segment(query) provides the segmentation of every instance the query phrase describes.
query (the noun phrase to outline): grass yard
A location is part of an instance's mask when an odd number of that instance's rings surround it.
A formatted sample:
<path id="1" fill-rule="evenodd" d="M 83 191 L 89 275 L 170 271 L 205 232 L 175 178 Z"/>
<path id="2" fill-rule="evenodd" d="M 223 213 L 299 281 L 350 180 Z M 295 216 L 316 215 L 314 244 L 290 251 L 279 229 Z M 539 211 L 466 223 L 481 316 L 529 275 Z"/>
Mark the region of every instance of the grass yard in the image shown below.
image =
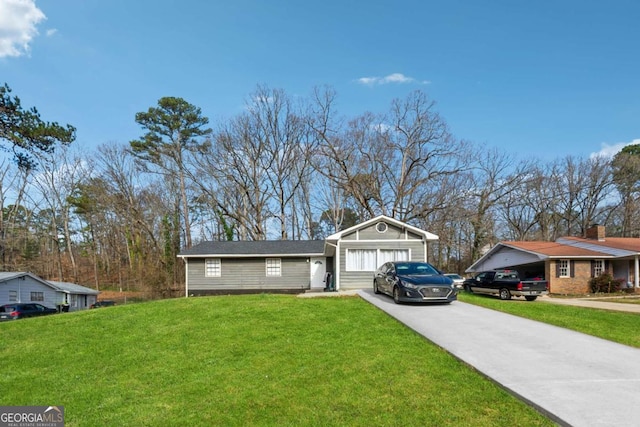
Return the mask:
<path id="1" fill-rule="evenodd" d="M 457 296 L 460 301 L 474 304 L 527 318 L 570 329 L 605 339 L 634 347 L 640 348 L 640 315 L 636 313 L 630 313 L 607 310 L 546 303 L 541 301 L 529 302 L 519 298 L 515 298 L 509 301 L 503 301 L 497 298 L 462 292 Z"/>
<path id="2" fill-rule="evenodd" d="M 554 424 L 492 382 L 358 297 L 305 299 L 284 295 L 249 295 L 165 300 L 0 323 L 0 350 L 0 405 L 64 405 L 67 426 L 389 426 L 549 426 Z"/>

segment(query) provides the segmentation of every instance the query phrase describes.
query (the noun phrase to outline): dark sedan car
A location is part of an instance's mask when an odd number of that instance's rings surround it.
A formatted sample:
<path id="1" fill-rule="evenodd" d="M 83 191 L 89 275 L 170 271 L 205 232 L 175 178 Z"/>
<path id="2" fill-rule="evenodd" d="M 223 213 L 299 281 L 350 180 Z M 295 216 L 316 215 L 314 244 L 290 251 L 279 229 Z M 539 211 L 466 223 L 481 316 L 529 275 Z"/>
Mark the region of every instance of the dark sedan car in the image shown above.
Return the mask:
<path id="1" fill-rule="evenodd" d="M 57 313 L 56 309 L 47 307 L 43 305 L 35 303 L 18 303 L 14 304 L 8 304 L 0 306 L 0 321 L 13 320 L 18 319 L 52 314 Z"/>
<path id="2" fill-rule="evenodd" d="M 414 262 L 397 261 L 384 263 L 374 274 L 373 288 L 375 293 L 383 293 L 393 297 L 395 303 L 408 302 L 438 302 L 449 303 L 457 299 L 457 291 L 451 279 L 445 276 L 429 263 L 423 262 Z"/>
<path id="3" fill-rule="evenodd" d="M 116 305 L 115 301 L 107 300 L 104 300 L 100 301 L 95 302 L 97 303 L 91 304 L 89 308 L 92 309 L 103 307 L 107 307 Z"/>

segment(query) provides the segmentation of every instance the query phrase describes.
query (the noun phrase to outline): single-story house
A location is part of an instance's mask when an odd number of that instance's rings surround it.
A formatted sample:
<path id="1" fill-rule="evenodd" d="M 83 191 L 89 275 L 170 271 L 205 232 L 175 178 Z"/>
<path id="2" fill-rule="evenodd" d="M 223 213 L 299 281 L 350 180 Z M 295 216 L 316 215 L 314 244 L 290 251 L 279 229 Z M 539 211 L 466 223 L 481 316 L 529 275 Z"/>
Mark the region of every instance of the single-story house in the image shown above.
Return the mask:
<path id="1" fill-rule="evenodd" d="M 75 311 L 87 309 L 93 304 L 96 303 L 98 296 L 100 292 L 96 290 L 73 283 L 56 281 L 47 281 L 58 289 L 58 293 L 63 295 L 63 304 L 69 306 L 70 311 Z"/>
<path id="2" fill-rule="evenodd" d="M 324 240 L 296 241 L 207 241 L 185 250 L 178 255 L 185 263 L 185 296 L 226 293 L 255 292 L 285 292 L 298 293 L 310 291 L 362 289 L 372 285 L 373 272 L 384 262 L 395 260 L 427 261 L 428 242 L 437 240 L 438 236 L 386 216 L 379 216 L 329 236 Z"/>
<path id="3" fill-rule="evenodd" d="M 51 308 L 55 308 L 68 307 L 69 311 L 74 311 L 86 309 L 92 304 L 96 302 L 99 291 L 72 283 L 48 281 L 28 272 L 0 272 L 0 305 L 12 303 L 28 303 L 35 302 Z"/>
<path id="4" fill-rule="evenodd" d="M 614 279 L 618 279 L 630 287 L 639 288 L 640 270 L 639 264 L 640 254 L 640 238 L 606 238 L 605 233 L 605 226 L 595 225 L 587 230 L 586 237 L 561 237 L 554 242 L 532 241 L 507 241 L 498 243 L 466 270 L 467 273 L 504 268 L 517 270 L 523 278 L 543 277 L 548 281 L 550 293 L 578 295 L 591 293 L 589 280 L 603 273 L 610 273 Z"/>

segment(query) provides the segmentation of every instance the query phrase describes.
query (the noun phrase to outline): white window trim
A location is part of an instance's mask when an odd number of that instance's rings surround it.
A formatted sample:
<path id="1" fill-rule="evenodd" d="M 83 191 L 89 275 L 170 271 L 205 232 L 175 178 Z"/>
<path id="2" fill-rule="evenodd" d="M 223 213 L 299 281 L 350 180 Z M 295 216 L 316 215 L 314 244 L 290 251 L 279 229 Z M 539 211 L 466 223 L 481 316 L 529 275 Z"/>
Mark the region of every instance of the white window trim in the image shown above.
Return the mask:
<path id="1" fill-rule="evenodd" d="M 605 263 L 604 259 L 595 259 L 594 262 L 594 277 L 597 277 L 606 272 L 605 267 Z"/>
<path id="2" fill-rule="evenodd" d="M 566 259 L 560 259 L 562 260 L 558 260 L 559 265 L 558 270 L 558 277 L 561 278 L 569 278 L 571 274 L 570 270 L 571 266 L 570 264 L 570 260 Z M 562 271 L 563 270 L 562 263 L 563 263 L 566 262 L 566 274 L 563 274 Z"/>
<path id="3" fill-rule="evenodd" d="M 282 277 L 282 263 L 281 258 L 265 258 L 265 273 L 266 277 Z M 274 262 L 275 264 L 270 266 L 270 263 L 270 262 Z M 272 271 L 270 273 L 270 267 Z M 276 273 L 277 268 L 277 275 Z"/>
<path id="4" fill-rule="evenodd" d="M 219 258 L 206 258 L 205 261 L 205 277 L 220 277 L 222 276 L 222 272 L 221 259 Z M 214 266 L 211 271 L 209 268 L 209 262 L 211 262 L 217 264 L 217 267 Z"/>
<path id="5" fill-rule="evenodd" d="M 375 226 L 376 231 L 379 233 L 386 233 L 388 230 L 388 226 L 386 222 L 382 221 L 379 221 Z"/>

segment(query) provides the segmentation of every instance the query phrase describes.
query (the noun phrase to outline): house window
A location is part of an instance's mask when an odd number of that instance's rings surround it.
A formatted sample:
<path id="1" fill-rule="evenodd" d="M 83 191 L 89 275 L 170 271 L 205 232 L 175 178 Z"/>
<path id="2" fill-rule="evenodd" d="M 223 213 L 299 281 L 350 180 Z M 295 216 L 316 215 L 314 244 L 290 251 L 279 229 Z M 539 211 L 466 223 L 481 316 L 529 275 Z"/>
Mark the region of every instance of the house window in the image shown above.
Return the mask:
<path id="1" fill-rule="evenodd" d="M 217 258 L 210 258 L 205 260 L 205 277 L 221 277 L 221 259 Z"/>
<path id="2" fill-rule="evenodd" d="M 379 255 L 377 264 L 381 265 L 387 262 L 396 261 L 409 261 L 409 250 L 405 249 L 396 249 L 390 250 L 382 249 L 379 251 Z"/>
<path id="3" fill-rule="evenodd" d="M 346 253 L 346 271 L 375 271 L 378 267 L 387 262 L 394 261 L 408 261 L 410 258 L 408 249 L 379 249 L 348 249 Z"/>
<path id="4" fill-rule="evenodd" d="M 31 301 L 44 301 L 44 293 L 42 292 L 32 292 L 30 293 L 31 299 Z"/>
<path id="5" fill-rule="evenodd" d="M 570 277 L 570 265 L 569 260 L 559 260 L 558 263 L 558 272 L 559 272 L 558 276 L 562 278 Z"/>
<path id="6" fill-rule="evenodd" d="M 373 249 L 348 249 L 346 255 L 346 271 L 372 271 L 376 270 L 378 266 L 377 259 L 377 250 Z"/>
<path id="7" fill-rule="evenodd" d="M 281 259 L 279 258 L 267 258 L 266 261 L 266 276 L 271 277 L 277 277 L 281 276 Z"/>
<path id="8" fill-rule="evenodd" d="M 599 276 L 605 272 L 605 265 L 604 260 L 594 260 L 593 263 L 593 271 L 594 277 L 598 277 Z"/>
<path id="9" fill-rule="evenodd" d="M 9 300 L 9 302 L 17 302 L 18 300 L 17 295 L 18 297 L 17 291 L 15 290 L 9 290 L 9 296 L 8 294 Z"/>

